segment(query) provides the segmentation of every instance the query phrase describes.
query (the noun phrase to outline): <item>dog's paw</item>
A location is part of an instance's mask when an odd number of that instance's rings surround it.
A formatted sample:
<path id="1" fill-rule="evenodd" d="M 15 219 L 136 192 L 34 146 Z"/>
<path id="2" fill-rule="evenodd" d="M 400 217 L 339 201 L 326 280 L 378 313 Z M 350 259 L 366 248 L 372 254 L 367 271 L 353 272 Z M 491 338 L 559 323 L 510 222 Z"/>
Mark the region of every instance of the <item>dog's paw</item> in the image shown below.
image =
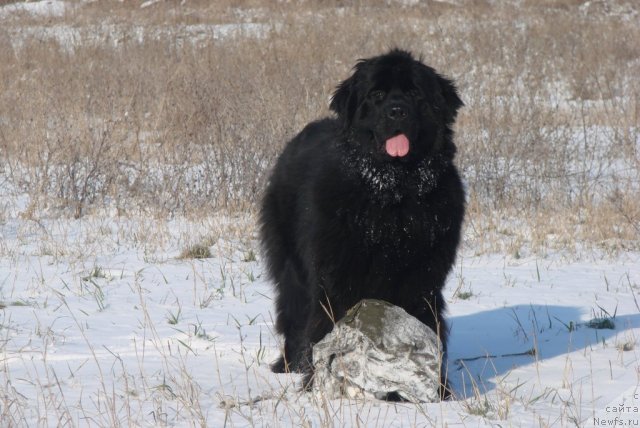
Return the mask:
<path id="1" fill-rule="evenodd" d="M 291 371 L 289 366 L 286 362 L 284 356 L 281 356 L 275 361 L 270 365 L 270 368 L 273 373 L 288 373 Z"/>

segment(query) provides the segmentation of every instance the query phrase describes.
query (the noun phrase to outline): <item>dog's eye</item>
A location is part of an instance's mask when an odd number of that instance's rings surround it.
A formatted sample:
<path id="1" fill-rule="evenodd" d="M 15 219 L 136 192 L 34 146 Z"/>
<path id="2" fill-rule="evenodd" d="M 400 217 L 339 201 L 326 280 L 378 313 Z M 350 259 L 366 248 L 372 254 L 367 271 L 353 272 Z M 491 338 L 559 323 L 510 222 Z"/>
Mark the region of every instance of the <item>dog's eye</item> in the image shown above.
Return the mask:
<path id="1" fill-rule="evenodd" d="M 370 93 L 370 97 L 375 100 L 379 101 L 383 99 L 384 99 L 385 95 L 386 95 L 384 91 L 380 90 L 375 90 Z"/>
<path id="2" fill-rule="evenodd" d="M 416 88 L 409 90 L 408 94 L 413 98 L 418 98 L 420 97 L 420 93 Z"/>

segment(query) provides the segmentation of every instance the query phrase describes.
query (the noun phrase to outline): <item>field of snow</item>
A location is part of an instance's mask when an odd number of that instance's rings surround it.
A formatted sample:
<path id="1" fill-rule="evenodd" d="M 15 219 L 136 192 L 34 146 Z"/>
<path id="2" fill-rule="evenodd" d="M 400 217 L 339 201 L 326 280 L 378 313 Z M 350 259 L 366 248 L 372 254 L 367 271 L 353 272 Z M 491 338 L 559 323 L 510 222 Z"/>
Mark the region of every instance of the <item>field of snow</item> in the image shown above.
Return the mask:
<path id="1" fill-rule="evenodd" d="M 2 363 L 0 367 L 0 420 L 4 426 L 345 426 L 583 426 L 604 421 L 640 420 L 639 361 L 637 338 L 640 333 L 640 254 L 628 253 L 611 258 L 590 252 L 583 256 L 551 254 L 544 258 L 513 259 L 497 255 L 473 256 L 473 248 L 464 248 L 446 286 L 451 332 L 448 371 L 457 398 L 445 403 L 421 405 L 350 400 L 324 400 L 297 392 L 298 375 L 272 375 L 267 365 L 277 357 L 280 342 L 273 332 L 272 289 L 264 277 L 256 240 L 233 239 L 229 230 L 251 230 L 253 218 L 210 217 L 199 221 L 89 216 L 76 220 L 28 220 L 22 215 L 28 198 L 3 197 L 4 215 L 0 222 L 0 334 Z M 197 242 L 206 242 L 212 257 L 200 259 L 185 257 L 184 250 Z"/>

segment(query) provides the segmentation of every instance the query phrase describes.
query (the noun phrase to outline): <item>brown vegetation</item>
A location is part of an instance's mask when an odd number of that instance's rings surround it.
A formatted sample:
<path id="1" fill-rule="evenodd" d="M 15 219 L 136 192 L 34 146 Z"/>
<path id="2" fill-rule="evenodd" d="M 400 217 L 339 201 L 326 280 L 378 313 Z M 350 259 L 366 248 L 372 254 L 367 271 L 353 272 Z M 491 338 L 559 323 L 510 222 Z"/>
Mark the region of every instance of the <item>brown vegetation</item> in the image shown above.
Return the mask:
<path id="1" fill-rule="evenodd" d="M 507 250 L 517 254 L 524 248 L 572 247 L 581 242 L 613 249 L 637 248 L 640 235 L 640 139 L 639 132 L 640 60 L 638 8 L 622 0 L 601 8 L 595 2 L 565 1 L 527 2 L 518 6 L 503 2 L 427 2 L 405 7 L 393 2 L 299 2 L 293 5 L 254 0 L 233 8 L 230 2 L 162 1 L 141 8 L 142 2 L 72 3 L 60 17 L 39 17 L 22 13 L 0 14 L 0 174 L 15 191 L 29 193 L 31 205 L 24 215 L 81 215 L 96 209 L 115 208 L 121 216 L 143 211 L 166 215 L 254 210 L 268 171 L 281 146 L 309 121 L 328 114 L 328 100 L 335 84 L 347 76 L 355 60 L 398 46 L 422 55 L 425 62 L 456 80 L 466 105 L 457 123 L 458 160 L 467 183 L 470 200 L 466 235 L 478 250 Z"/>

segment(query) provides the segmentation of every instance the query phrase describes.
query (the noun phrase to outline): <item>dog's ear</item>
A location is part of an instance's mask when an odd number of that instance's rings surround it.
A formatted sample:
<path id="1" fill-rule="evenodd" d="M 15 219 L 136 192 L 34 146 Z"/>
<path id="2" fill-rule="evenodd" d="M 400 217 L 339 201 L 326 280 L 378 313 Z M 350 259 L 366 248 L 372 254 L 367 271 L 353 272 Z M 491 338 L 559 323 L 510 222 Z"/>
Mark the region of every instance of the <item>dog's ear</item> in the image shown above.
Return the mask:
<path id="1" fill-rule="evenodd" d="M 330 107 L 332 111 L 336 112 L 346 127 L 350 126 L 355 116 L 359 103 L 358 94 L 361 84 L 366 78 L 366 74 L 371 64 L 371 60 L 364 59 L 360 59 L 353 68 L 353 74 L 347 79 L 338 85 L 332 96 Z"/>
<path id="2" fill-rule="evenodd" d="M 357 107 L 356 80 L 356 73 L 338 85 L 332 96 L 330 104 L 330 109 L 338 114 L 339 118 L 343 120 L 346 124 L 350 124 L 355 114 Z"/>
<path id="3" fill-rule="evenodd" d="M 451 125 L 455 119 L 459 108 L 465 105 L 458 95 L 454 82 L 437 74 L 436 74 L 438 83 L 440 87 L 441 93 L 444 100 L 444 114 L 447 125 Z"/>

